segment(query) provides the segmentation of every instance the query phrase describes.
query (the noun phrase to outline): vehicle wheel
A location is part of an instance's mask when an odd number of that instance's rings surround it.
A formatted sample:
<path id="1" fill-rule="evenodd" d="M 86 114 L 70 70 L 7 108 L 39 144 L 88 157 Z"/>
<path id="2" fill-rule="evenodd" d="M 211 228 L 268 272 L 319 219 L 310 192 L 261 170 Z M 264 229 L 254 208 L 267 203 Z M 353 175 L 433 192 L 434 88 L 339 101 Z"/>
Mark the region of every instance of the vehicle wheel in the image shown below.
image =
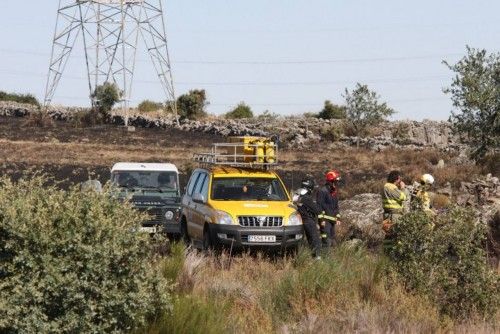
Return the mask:
<path id="1" fill-rule="evenodd" d="M 187 246 L 189 246 L 191 243 L 190 237 L 189 237 L 187 229 L 187 222 L 185 218 L 183 217 L 181 221 L 180 230 L 180 239 L 182 239 L 186 245 Z"/>

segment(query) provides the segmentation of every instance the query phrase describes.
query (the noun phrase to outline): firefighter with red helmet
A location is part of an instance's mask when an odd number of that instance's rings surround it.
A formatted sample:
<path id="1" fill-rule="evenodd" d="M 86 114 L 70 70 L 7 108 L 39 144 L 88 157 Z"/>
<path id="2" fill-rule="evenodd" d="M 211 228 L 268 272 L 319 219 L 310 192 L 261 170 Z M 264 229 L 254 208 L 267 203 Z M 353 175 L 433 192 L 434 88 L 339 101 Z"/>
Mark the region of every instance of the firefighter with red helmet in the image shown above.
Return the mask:
<path id="1" fill-rule="evenodd" d="M 338 185 L 341 179 L 341 176 L 339 172 L 335 170 L 331 170 L 326 173 L 325 178 L 326 182 L 319 190 L 317 194 L 317 203 L 323 212 L 318 217 L 320 224 L 321 237 L 324 245 L 328 247 L 334 246 L 335 242 L 335 227 L 339 220 L 338 220 L 340 216 L 339 209 L 338 190 L 337 192 Z"/>

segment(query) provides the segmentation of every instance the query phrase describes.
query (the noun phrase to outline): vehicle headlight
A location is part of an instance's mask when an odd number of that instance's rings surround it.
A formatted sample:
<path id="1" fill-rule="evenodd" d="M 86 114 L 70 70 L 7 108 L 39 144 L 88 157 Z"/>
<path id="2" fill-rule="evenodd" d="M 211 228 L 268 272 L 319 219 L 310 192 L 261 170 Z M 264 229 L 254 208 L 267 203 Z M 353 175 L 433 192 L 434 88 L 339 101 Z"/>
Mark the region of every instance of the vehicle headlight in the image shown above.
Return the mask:
<path id="1" fill-rule="evenodd" d="M 171 211 L 166 211 L 165 216 L 166 219 L 168 220 L 172 220 L 174 216 L 174 213 Z"/>
<path id="2" fill-rule="evenodd" d="M 299 213 L 295 212 L 296 213 L 291 214 L 288 219 L 288 225 L 291 226 L 302 225 L 302 219 Z"/>
<path id="3" fill-rule="evenodd" d="M 233 223 L 233 219 L 231 216 L 231 215 L 226 212 L 218 210 L 217 212 L 216 210 L 216 222 L 217 224 L 226 225 L 232 225 Z"/>

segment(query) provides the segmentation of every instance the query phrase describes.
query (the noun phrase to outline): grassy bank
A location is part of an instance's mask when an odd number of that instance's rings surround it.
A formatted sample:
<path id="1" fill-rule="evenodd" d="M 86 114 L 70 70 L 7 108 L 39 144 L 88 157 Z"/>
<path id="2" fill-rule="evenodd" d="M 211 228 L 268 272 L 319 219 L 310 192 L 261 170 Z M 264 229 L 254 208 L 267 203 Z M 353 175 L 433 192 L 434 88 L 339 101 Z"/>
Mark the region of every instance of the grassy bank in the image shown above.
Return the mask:
<path id="1" fill-rule="evenodd" d="M 440 313 L 440 307 L 425 297 L 407 292 L 386 257 L 368 251 L 364 248 L 344 244 L 324 257 L 322 261 L 312 261 L 307 249 L 301 249 L 295 258 L 270 258 L 245 254 L 232 258 L 226 255 L 219 256 L 203 255 L 193 251 L 186 251 L 182 245 L 174 245 L 171 257 L 165 258 L 161 265 L 165 276 L 175 282 L 173 309 L 161 320 L 150 326 L 145 332 L 152 333 L 315 333 L 348 332 L 374 333 L 401 332 L 414 333 L 449 332 L 492 332 L 500 330 L 493 324 L 498 324 L 500 319 L 498 315 L 490 319 L 452 319 Z"/>

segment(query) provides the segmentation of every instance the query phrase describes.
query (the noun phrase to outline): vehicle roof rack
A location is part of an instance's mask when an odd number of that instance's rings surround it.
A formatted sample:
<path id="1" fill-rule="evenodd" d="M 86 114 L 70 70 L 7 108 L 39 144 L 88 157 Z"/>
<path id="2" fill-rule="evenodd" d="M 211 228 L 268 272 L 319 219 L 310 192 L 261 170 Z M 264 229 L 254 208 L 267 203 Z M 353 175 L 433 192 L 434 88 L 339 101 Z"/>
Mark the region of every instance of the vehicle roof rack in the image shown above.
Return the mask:
<path id="1" fill-rule="evenodd" d="M 219 165 L 224 166 L 229 166 L 241 168 L 260 169 L 268 170 L 277 165 L 278 145 L 270 140 L 258 140 L 254 141 L 219 143 L 214 143 L 210 153 L 199 153 L 194 155 L 194 160 L 199 163 L 203 167 L 211 167 Z"/>

